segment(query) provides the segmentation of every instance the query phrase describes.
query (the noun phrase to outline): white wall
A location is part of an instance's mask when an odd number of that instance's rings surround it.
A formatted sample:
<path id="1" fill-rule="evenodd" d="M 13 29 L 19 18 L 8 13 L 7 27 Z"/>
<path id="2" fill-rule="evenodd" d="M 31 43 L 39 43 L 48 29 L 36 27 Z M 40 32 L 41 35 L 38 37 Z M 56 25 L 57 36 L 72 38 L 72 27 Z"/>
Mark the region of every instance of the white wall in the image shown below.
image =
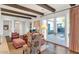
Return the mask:
<path id="1" fill-rule="evenodd" d="M 15 23 L 17 21 L 20 22 L 21 25 L 21 28 L 20 28 L 20 35 L 21 35 L 28 32 L 29 31 L 29 23 L 30 21 L 28 19 L 24 19 L 25 18 L 11 17 L 11 16 L 4 16 L 3 14 L 1 17 L 3 18 L 0 21 L 1 23 L 0 24 L 1 24 L 0 26 L 2 26 L 1 28 L 2 28 L 2 30 L 4 29 L 2 27 L 3 27 L 3 21 L 9 21 L 10 23 L 9 23 L 10 30 L 9 31 L 10 33 L 9 33 L 9 36 L 11 36 L 11 33 L 15 31 Z M 1 31 L 1 33 L 3 34 L 2 32 L 4 31 Z M 1 21 L 2 20 L 2 22 Z M 2 23 L 2 24 L 1 24 Z M 8 34 L 7 35 L 8 35 Z"/>
<path id="2" fill-rule="evenodd" d="M 0 10 L 0 36 L 4 35 L 3 34 L 3 21 L 1 17 L 1 7 Z"/>
<path id="3" fill-rule="evenodd" d="M 7 30 L 3 30 L 3 35 L 5 36 L 9 36 L 10 32 L 10 29 L 9 21 L 3 21 L 4 26 L 5 25 L 8 25 L 9 27 Z"/>
<path id="4" fill-rule="evenodd" d="M 27 33 L 30 29 L 30 22 L 26 21 L 25 26 L 25 33 Z"/>
<path id="5" fill-rule="evenodd" d="M 66 26 L 66 34 L 67 44 L 66 42 L 68 48 L 69 46 L 69 41 L 70 37 L 69 39 L 70 35 L 70 11 L 68 9 L 67 14 L 66 18 L 67 16 L 66 20 L 67 18 L 66 22 L 67 23 Z"/>

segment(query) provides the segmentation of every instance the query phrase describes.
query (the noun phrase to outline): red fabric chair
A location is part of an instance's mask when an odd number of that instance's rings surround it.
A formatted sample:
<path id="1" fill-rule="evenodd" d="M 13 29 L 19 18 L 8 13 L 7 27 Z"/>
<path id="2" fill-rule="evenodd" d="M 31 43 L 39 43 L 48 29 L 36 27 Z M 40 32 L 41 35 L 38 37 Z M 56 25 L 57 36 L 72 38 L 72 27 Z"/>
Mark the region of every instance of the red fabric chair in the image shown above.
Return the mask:
<path id="1" fill-rule="evenodd" d="M 18 38 L 19 38 L 19 33 L 15 32 L 11 34 L 13 35 L 11 36 L 12 40 Z"/>
<path id="2" fill-rule="evenodd" d="M 13 33 L 12 34 L 12 39 L 13 45 L 15 48 L 19 48 L 23 46 L 25 43 L 25 41 L 21 38 L 19 37 L 19 33 L 15 32 Z"/>

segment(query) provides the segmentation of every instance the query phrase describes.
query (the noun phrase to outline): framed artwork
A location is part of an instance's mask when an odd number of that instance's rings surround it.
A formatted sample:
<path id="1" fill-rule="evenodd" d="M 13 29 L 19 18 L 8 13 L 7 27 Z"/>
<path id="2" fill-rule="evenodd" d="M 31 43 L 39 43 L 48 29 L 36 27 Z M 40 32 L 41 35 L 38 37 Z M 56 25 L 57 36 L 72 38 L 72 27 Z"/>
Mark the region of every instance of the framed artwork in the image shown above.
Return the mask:
<path id="1" fill-rule="evenodd" d="M 4 30 L 8 30 L 9 28 L 9 26 L 8 25 L 4 25 L 3 28 Z"/>

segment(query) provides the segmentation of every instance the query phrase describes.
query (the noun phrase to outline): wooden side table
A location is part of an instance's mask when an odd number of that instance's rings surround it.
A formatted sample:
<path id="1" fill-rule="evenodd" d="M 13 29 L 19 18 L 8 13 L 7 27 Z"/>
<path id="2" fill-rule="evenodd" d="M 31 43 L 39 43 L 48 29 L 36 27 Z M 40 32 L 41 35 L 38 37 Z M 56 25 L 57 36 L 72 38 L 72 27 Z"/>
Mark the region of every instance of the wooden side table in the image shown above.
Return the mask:
<path id="1" fill-rule="evenodd" d="M 29 48 L 27 44 L 26 44 L 24 45 L 23 46 L 23 54 L 30 54 L 31 48 L 30 50 L 30 46 Z"/>

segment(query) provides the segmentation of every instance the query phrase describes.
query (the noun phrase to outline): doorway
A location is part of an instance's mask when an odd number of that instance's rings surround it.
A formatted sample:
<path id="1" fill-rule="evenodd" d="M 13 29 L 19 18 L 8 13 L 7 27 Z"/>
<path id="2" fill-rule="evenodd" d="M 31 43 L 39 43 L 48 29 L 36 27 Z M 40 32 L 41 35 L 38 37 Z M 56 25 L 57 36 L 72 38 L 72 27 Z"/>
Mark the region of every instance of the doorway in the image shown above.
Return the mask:
<path id="1" fill-rule="evenodd" d="M 26 26 L 25 28 L 25 22 L 21 21 L 15 21 L 15 32 L 19 33 L 21 35 L 25 34 L 25 30 Z"/>

